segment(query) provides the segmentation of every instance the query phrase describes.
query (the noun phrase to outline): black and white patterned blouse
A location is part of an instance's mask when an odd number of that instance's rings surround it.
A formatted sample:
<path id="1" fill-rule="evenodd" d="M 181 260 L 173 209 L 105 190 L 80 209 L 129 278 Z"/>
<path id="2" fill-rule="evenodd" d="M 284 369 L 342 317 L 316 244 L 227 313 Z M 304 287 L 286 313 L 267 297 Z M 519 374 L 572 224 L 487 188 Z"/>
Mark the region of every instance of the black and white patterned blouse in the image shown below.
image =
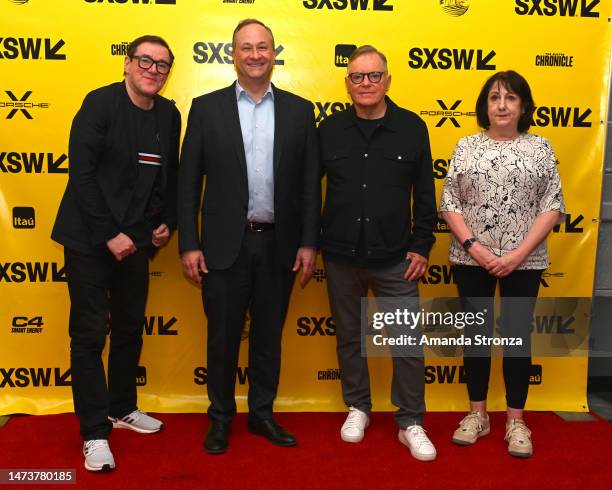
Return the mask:
<path id="1" fill-rule="evenodd" d="M 493 140 L 483 132 L 462 138 L 455 148 L 441 197 L 440 212 L 447 211 L 462 214 L 467 225 L 479 242 L 499 257 L 517 248 L 528 232 L 536 217 L 543 212 L 556 210 L 565 213 L 565 206 L 554 153 L 546 138 L 524 132 L 515 139 L 508 141 Z M 544 269 L 549 266 L 546 241 L 543 241 L 517 269 Z M 467 265 L 478 265 L 453 236 L 449 257 L 452 263 Z"/>

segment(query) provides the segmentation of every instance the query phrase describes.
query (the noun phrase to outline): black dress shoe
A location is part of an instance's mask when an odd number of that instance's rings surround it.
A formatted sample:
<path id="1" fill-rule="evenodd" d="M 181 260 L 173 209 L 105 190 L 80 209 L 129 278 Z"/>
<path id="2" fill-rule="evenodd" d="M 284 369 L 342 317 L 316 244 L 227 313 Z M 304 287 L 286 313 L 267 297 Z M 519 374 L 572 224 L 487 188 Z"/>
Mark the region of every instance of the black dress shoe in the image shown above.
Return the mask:
<path id="1" fill-rule="evenodd" d="M 295 436 L 288 432 L 281 426 L 276 423 L 272 418 L 268 420 L 253 421 L 249 420 L 248 425 L 249 431 L 255 434 L 261 435 L 267 438 L 271 442 L 276 445 L 288 447 L 297 445 L 297 440 Z"/>
<path id="2" fill-rule="evenodd" d="M 218 421 L 211 420 L 209 427 L 208 432 L 204 441 L 204 446 L 207 453 L 212 454 L 221 454 L 227 451 L 228 445 L 228 440 L 230 428 L 230 424 Z"/>

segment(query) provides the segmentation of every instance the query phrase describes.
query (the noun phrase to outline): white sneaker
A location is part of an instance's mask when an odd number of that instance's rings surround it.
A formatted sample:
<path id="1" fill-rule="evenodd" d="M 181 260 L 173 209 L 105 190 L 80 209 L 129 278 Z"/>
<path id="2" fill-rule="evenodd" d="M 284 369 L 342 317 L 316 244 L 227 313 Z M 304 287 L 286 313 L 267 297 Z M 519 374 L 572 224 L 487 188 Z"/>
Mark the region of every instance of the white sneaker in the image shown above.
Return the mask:
<path id="1" fill-rule="evenodd" d="M 115 468 L 115 462 L 107 440 L 103 439 L 98 439 L 94 440 L 88 440 L 84 442 L 83 449 L 83 453 L 85 457 L 84 465 L 87 470 L 94 471 L 108 472 Z"/>
<path id="2" fill-rule="evenodd" d="M 369 419 L 368 415 L 354 407 L 349 407 L 349 413 L 346 420 L 342 426 L 340 433 L 342 441 L 353 443 L 358 443 L 363 439 L 365 430 L 369 424 Z"/>
<path id="3" fill-rule="evenodd" d="M 152 417 L 137 409 L 120 419 L 109 417 L 109 419 L 113 424 L 113 428 L 126 428 L 141 433 L 154 433 L 160 431 L 164 424 L 159 420 Z"/>
<path id="4" fill-rule="evenodd" d="M 405 430 L 400 429 L 398 435 L 400 442 L 409 448 L 412 456 L 416 459 L 422 461 L 433 461 L 437 455 L 435 447 L 427 436 L 425 431 L 422 426 L 416 424 L 403 429 Z"/>

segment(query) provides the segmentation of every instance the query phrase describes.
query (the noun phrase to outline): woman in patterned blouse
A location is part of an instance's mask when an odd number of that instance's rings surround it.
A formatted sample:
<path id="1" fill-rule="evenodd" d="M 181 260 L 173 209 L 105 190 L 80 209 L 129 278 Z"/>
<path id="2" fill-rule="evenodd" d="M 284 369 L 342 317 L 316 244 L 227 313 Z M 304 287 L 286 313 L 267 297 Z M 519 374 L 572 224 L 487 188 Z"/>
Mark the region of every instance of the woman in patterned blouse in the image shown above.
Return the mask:
<path id="1" fill-rule="evenodd" d="M 562 219 L 565 209 L 555 155 L 546 138 L 528 133 L 535 106 L 527 80 L 514 71 L 497 72 L 485 82 L 477 101 L 476 110 L 478 123 L 485 131 L 461 139 L 456 146 L 441 197 L 440 214 L 453 233 L 449 260 L 454 263 L 459 293 L 467 310 L 484 312 L 487 320 L 482 326 L 466 327 L 465 335 L 472 339 L 472 345 L 465 348 L 464 357 L 471 411 L 461 422 L 453 437 L 453 442 L 462 445 L 472 444 L 490 431 L 486 405 L 490 368 L 490 346 L 477 346 L 477 338 L 490 339 L 493 333 L 493 297 L 499 281 L 502 313 L 500 328 L 502 337 L 520 339 L 521 347 L 504 347 L 503 372 L 506 390 L 507 413 L 506 436 L 509 454 L 519 457 L 530 457 L 533 451 L 530 431 L 522 418 L 528 391 L 531 362 L 530 334 L 532 317 L 542 272 L 549 264 L 545 239 L 552 228 Z"/>

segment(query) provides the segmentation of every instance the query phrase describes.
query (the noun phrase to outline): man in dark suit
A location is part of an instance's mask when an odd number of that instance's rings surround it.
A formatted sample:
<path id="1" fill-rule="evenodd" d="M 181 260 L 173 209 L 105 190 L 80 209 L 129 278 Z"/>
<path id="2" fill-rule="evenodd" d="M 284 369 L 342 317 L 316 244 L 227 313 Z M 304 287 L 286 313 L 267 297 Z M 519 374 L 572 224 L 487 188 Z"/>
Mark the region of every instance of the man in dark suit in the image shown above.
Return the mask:
<path id="1" fill-rule="evenodd" d="M 68 183 L 62 199 L 51 237 L 64 246 L 65 266 L 71 303 L 69 329 L 71 340 L 71 367 L 74 404 L 84 442 L 85 468 L 91 471 L 110 471 L 116 466 L 107 441 L 112 427 L 128 428 L 141 433 L 154 433 L 162 428 L 162 422 L 138 410 L 136 386 L 137 365 L 142 345 L 143 320 L 148 290 L 148 262 L 155 249 L 166 244 L 176 224 L 176 199 L 180 129 L 180 114 L 172 102 L 158 95 L 165 83 L 174 59 L 167 42 L 157 36 L 143 36 L 131 42 L 124 63 L 124 80 L 92 91 L 86 97 L 72 124 L 69 145 L 70 170 Z M 110 325 L 110 344 L 108 368 L 108 388 L 101 355 Z"/>
<path id="2" fill-rule="evenodd" d="M 249 347 L 249 429 L 280 446 L 294 446 L 297 439 L 274 421 L 272 409 L 279 381 L 282 329 L 296 270 L 302 267 L 301 284 L 305 285 L 313 271 L 319 231 L 320 187 L 316 134 L 312 103 L 275 87 L 270 82 L 275 59 L 274 42 L 271 30 L 258 20 L 248 19 L 238 24 L 233 35 L 234 64 L 238 80 L 231 86 L 194 99 L 183 144 L 179 177 L 179 236 L 184 272 L 194 283 L 201 284 L 204 309 L 208 319 L 207 365 L 210 425 L 204 444 L 207 453 L 218 454 L 227 451 L 230 424 L 236 412 L 234 393 L 239 347 L 247 309 L 250 314 Z M 198 212 L 201 206 L 201 239 L 198 233 Z M 200 199 L 204 176 L 206 180 L 204 198 Z"/>

